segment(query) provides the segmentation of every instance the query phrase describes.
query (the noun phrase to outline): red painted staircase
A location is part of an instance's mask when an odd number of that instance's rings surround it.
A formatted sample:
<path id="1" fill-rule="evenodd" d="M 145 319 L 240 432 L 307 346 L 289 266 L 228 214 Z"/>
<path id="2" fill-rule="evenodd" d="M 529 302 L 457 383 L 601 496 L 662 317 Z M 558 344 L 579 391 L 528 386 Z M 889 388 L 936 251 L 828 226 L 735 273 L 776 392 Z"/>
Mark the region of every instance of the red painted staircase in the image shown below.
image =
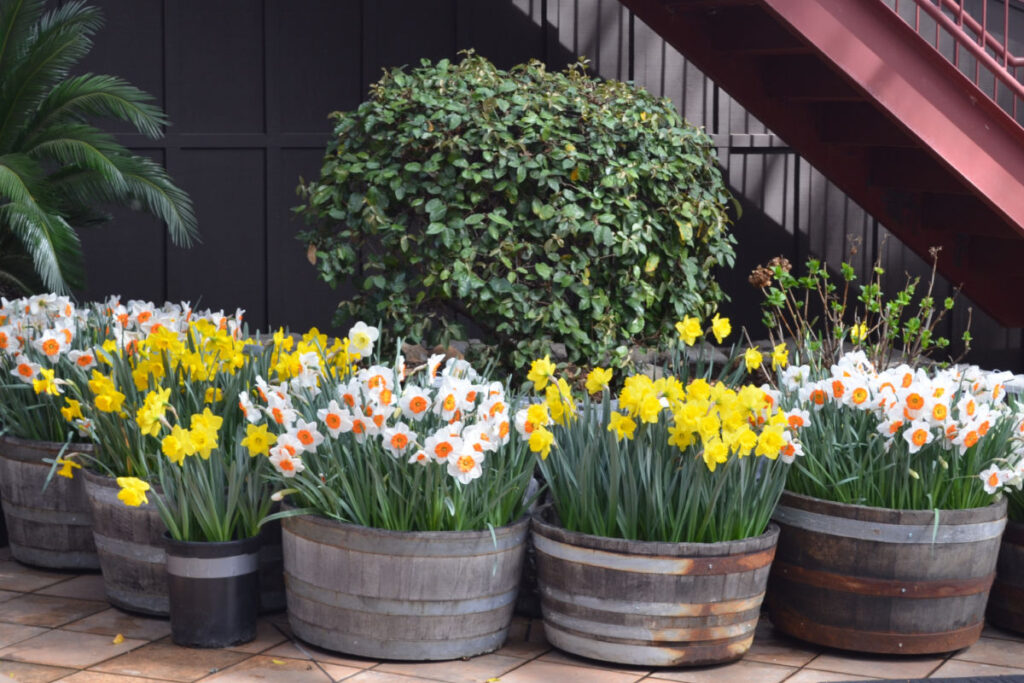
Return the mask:
<path id="1" fill-rule="evenodd" d="M 1024 239 L 1024 129 L 1011 116 L 1024 89 L 1008 72 L 996 75 L 997 100 L 1007 104 L 1007 112 L 969 77 L 882 0 L 623 0 L 621 2 L 928 262 L 929 247 L 943 247 L 938 269 L 1000 323 L 1010 328 L 1024 325 Z M 1003 38 L 1001 57 L 993 58 L 976 46 L 980 41 L 999 54 L 999 43 L 983 31 L 974 35 L 975 46 L 957 43 L 954 60 L 971 53 L 971 71 L 978 75 L 984 67 L 1011 69 L 1015 63 Z M 938 19 L 944 30 L 964 35 L 972 17 L 949 10 Z M 956 0 L 904 0 L 920 18 L 922 10 L 934 19 L 937 3 L 956 6 Z"/>

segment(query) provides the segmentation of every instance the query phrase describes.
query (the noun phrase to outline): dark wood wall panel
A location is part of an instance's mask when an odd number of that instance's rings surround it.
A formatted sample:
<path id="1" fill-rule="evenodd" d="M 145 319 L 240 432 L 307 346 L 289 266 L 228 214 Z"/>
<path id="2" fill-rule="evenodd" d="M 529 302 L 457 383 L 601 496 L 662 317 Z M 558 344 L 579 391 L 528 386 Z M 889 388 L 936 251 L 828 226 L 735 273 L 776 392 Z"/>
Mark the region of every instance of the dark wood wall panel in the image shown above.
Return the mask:
<path id="1" fill-rule="evenodd" d="M 263 149 L 191 149 L 181 151 L 171 171 L 177 175 L 192 179 L 191 195 L 203 223 L 202 243 L 189 249 L 171 247 L 168 254 L 167 295 L 171 300 L 189 300 L 204 307 L 234 311 L 236 307 L 245 308 L 250 326 L 266 328 L 266 290 L 265 205 L 265 154 Z"/>
<path id="2" fill-rule="evenodd" d="M 404 65 L 415 68 L 423 58 L 435 60 L 445 57 L 453 57 L 458 48 L 456 44 L 456 0 L 419 0 L 415 2 L 404 0 L 375 0 L 363 3 L 362 39 L 363 43 L 363 77 L 366 84 L 379 80 L 383 68 Z"/>
<path id="3" fill-rule="evenodd" d="M 268 320 L 272 327 L 284 326 L 302 330 L 315 325 L 322 330 L 334 329 L 331 324 L 337 302 L 346 296 L 347 287 L 334 290 L 317 278 L 316 270 L 307 260 L 305 247 L 296 238 L 296 233 L 305 227 L 298 218 L 293 218 L 290 208 L 299 202 L 293 190 L 300 175 L 309 178 L 311 174 L 318 174 L 323 154 L 321 150 L 303 149 L 284 149 L 281 155 L 280 173 L 291 184 L 272 189 L 269 196 L 277 198 L 280 211 L 270 216 L 267 283 L 268 289 Z"/>
<path id="4" fill-rule="evenodd" d="M 267 60 L 271 130 L 287 133 L 313 133 L 326 136 L 331 127 L 327 119 L 329 112 L 350 110 L 358 106 L 365 93 L 360 71 L 362 18 L 361 3 L 357 0 L 304 0 L 300 2 L 285 0 L 269 0 L 267 8 Z"/>
<path id="5" fill-rule="evenodd" d="M 139 299 L 162 301 L 166 298 L 165 283 L 166 229 L 161 222 L 147 214 L 133 211 L 125 207 L 107 207 L 113 218 L 110 224 L 79 230 L 86 266 L 86 288 L 79 295 L 82 300 L 104 299 L 112 294 L 121 295 L 124 300 Z M 161 163 L 165 161 L 163 150 L 135 149 L 135 153 Z"/>
<path id="6" fill-rule="evenodd" d="M 214 2 L 166 2 L 166 21 L 168 90 L 166 107 L 178 133 L 184 137 L 191 133 L 216 133 L 220 134 L 261 133 L 265 130 L 265 101 L 263 68 L 264 34 L 263 3 L 255 0 L 218 0 Z"/>

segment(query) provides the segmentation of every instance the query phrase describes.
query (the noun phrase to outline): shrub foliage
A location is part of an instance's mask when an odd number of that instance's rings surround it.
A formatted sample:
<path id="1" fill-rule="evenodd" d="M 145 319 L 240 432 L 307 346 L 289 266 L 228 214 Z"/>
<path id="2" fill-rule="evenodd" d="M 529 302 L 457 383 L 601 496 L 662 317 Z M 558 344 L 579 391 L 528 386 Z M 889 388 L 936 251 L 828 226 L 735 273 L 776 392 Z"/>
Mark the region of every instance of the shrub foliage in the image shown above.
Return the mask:
<path id="1" fill-rule="evenodd" d="M 708 316 L 724 297 L 713 275 L 716 265 L 733 265 L 734 254 L 727 210 L 733 201 L 715 164 L 713 144 L 704 132 L 683 122 L 671 103 L 626 83 L 590 78 L 584 61 L 552 74 L 537 60 L 503 72 L 481 56 L 466 53 L 458 64 L 443 60 L 407 72 L 400 68 L 386 72 L 357 111 L 331 114 L 336 126 L 318 179 L 298 187 L 304 203 L 295 209 L 311 226 L 299 237 L 309 245 L 321 278 L 333 286 L 352 281 L 356 294 L 339 305 L 338 317 L 380 320 L 400 334 L 432 344 L 466 317 L 497 344 L 514 367 L 544 353 L 551 342 L 564 342 L 572 362 L 622 361 L 632 344 L 657 345 L 685 313 Z"/>

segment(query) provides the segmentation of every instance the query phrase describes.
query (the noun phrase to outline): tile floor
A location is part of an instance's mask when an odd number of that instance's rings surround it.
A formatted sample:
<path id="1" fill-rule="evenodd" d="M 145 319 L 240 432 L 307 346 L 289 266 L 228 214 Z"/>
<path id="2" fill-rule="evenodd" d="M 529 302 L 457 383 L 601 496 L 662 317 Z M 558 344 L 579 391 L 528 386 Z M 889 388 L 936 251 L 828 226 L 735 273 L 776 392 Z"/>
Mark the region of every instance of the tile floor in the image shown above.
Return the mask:
<path id="1" fill-rule="evenodd" d="M 658 670 L 603 665 L 559 652 L 546 644 L 541 623 L 516 617 L 507 645 L 495 653 L 462 661 L 435 663 L 381 662 L 329 653 L 291 638 L 285 614 L 261 619 L 256 641 L 234 648 L 219 650 L 184 649 L 170 643 L 168 621 L 130 615 L 108 606 L 99 574 L 78 575 L 29 569 L 11 560 L 7 548 L 0 548 L 0 681 L 98 683 L 218 681 L 222 683 L 253 681 L 292 683 L 343 681 L 374 683 L 409 683 L 416 681 L 531 683 L 631 683 L 635 681 L 674 681 L 686 683 L 802 683 L 877 679 L 940 678 L 1015 675 L 1024 678 L 1024 638 L 988 626 L 976 646 L 944 656 L 897 657 L 861 656 L 809 646 L 776 633 L 766 620 L 761 624 L 752 649 L 742 661 L 718 667 Z"/>

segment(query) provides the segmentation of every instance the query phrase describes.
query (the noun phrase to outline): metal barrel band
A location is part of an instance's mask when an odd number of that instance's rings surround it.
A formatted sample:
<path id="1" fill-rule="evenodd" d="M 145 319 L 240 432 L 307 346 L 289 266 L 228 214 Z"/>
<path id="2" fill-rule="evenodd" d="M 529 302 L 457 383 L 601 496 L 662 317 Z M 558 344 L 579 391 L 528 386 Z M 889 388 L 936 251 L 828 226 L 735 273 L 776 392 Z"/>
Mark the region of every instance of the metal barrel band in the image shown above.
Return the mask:
<path id="1" fill-rule="evenodd" d="M 636 600 L 617 600 L 578 594 L 569 594 L 545 583 L 539 587 L 542 596 L 564 603 L 572 603 L 583 608 L 622 614 L 638 614 L 638 606 L 642 605 L 642 614 L 654 617 L 697 617 L 741 613 L 750 610 L 758 610 L 763 600 L 764 592 L 741 599 L 716 602 L 694 603 L 640 602 Z"/>
<path id="2" fill-rule="evenodd" d="M 376 598 L 364 595 L 355 595 L 333 590 L 304 581 L 291 574 L 287 574 L 286 578 L 289 592 L 294 596 L 316 603 L 346 610 L 364 612 L 375 614 L 381 613 L 414 617 L 429 616 L 456 616 L 463 617 L 470 614 L 490 612 L 514 603 L 519 586 L 500 594 L 467 599 L 422 600 L 416 601 L 396 599 Z"/>
<path id="3" fill-rule="evenodd" d="M 112 555 L 132 558 L 138 561 L 163 565 L 166 560 L 166 554 L 163 548 L 145 544 L 122 540 L 103 535 L 94 529 L 93 534 L 97 549 Z"/>
<path id="4" fill-rule="evenodd" d="M 346 524 L 329 520 L 334 526 L 325 526 L 301 517 L 285 519 L 290 534 L 307 543 L 334 547 L 344 551 L 377 555 L 449 558 L 464 556 L 467 552 L 477 556 L 514 553 L 528 534 L 528 524 L 523 524 L 517 529 L 518 522 L 506 527 L 495 529 L 497 545 L 489 532 L 428 532 L 424 533 L 450 534 L 451 538 L 439 535 L 436 543 L 409 540 L 400 536 L 409 532 L 391 532 Z M 343 544 L 339 544 L 338 526 L 350 530 L 345 536 Z"/>
<path id="5" fill-rule="evenodd" d="M 872 522 L 833 516 L 785 506 L 778 506 L 772 519 L 780 524 L 808 531 L 861 540 L 888 543 L 905 543 L 938 544 L 978 542 L 1000 537 L 1007 522 L 1005 517 L 995 521 L 960 525 L 907 525 Z"/>
<path id="6" fill-rule="evenodd" d="M 19 518 L 26 521 L 44 524 L 59 524 L 69 526 L 92 526 L 91 515 L 87 512 L 78 512 L 42 509 L 22 506 L 4 498 L 1 502 L 5 516 Z"/>
<path id="7" fill-rule="evenodd" d="M 584 548 L 555 541 L 539 534 L 534 534 L 534 544 L 537 551 L 560 560 L 620 571 L 650 574 L 696 576 L 732 574 L 760 569 L 770 565 L 775 553 L 775 547 L 755 553 L 704 558 L 630 555 L 614 552 Z"/>
<path id="8" fill-rule="evenodd" d="M 213 579 L 235 577 L 257 572 L 259 568 L 259 562 L 258 553 L 245 554 L 219 558 L 188 558 L 167 554 L 166 565 L 167 573 L 171 576 L 200 579 Z"/>
<path id="9" fill-rule="evenodd" d="M 647 643 L 707 642 L 733 638 L 742 638 L 754 633 L 759 615 L 756 611 L 748 615 L 748 619 L 734 623 L 714 626 L 710 625 L 687 627 L 659 627 L 650 623 L 637 626 L 601 622 L 596 620 L 582 619 L 554 609 L 544 609 L 544 627 L 552 625 L 558 628 L 586 634 L 590 637 Z"/>
<path id="10" fill-rule="evenodd" d="M 977 641 L 984 625 L 983 621 L 958 629 L 947 631 L 915 634 L 869 631 L 838 627 L 811 621 L 769 597 L 772 622 L 786 633 L 813 643 L 844 649 L 848 649 L 851 643 L 856 643 L 858 651 L 891 654 L 929 654 L 960 649 Z"/>
<path id="11" fill-rule="evenodd" d="M 995 572 L 985 576 L 966 579 L 920 580 L 900 580 L 853 576 L 818 570 L 814 570 L 777 560 L 772 569 L 772 580 L 786 580 L 799 584 L 804 584 L 826 589 L 869 596 L 917 599 L 943 598 L 976 595 L 987 592 L 991 587 L 995 578 Z"/>

